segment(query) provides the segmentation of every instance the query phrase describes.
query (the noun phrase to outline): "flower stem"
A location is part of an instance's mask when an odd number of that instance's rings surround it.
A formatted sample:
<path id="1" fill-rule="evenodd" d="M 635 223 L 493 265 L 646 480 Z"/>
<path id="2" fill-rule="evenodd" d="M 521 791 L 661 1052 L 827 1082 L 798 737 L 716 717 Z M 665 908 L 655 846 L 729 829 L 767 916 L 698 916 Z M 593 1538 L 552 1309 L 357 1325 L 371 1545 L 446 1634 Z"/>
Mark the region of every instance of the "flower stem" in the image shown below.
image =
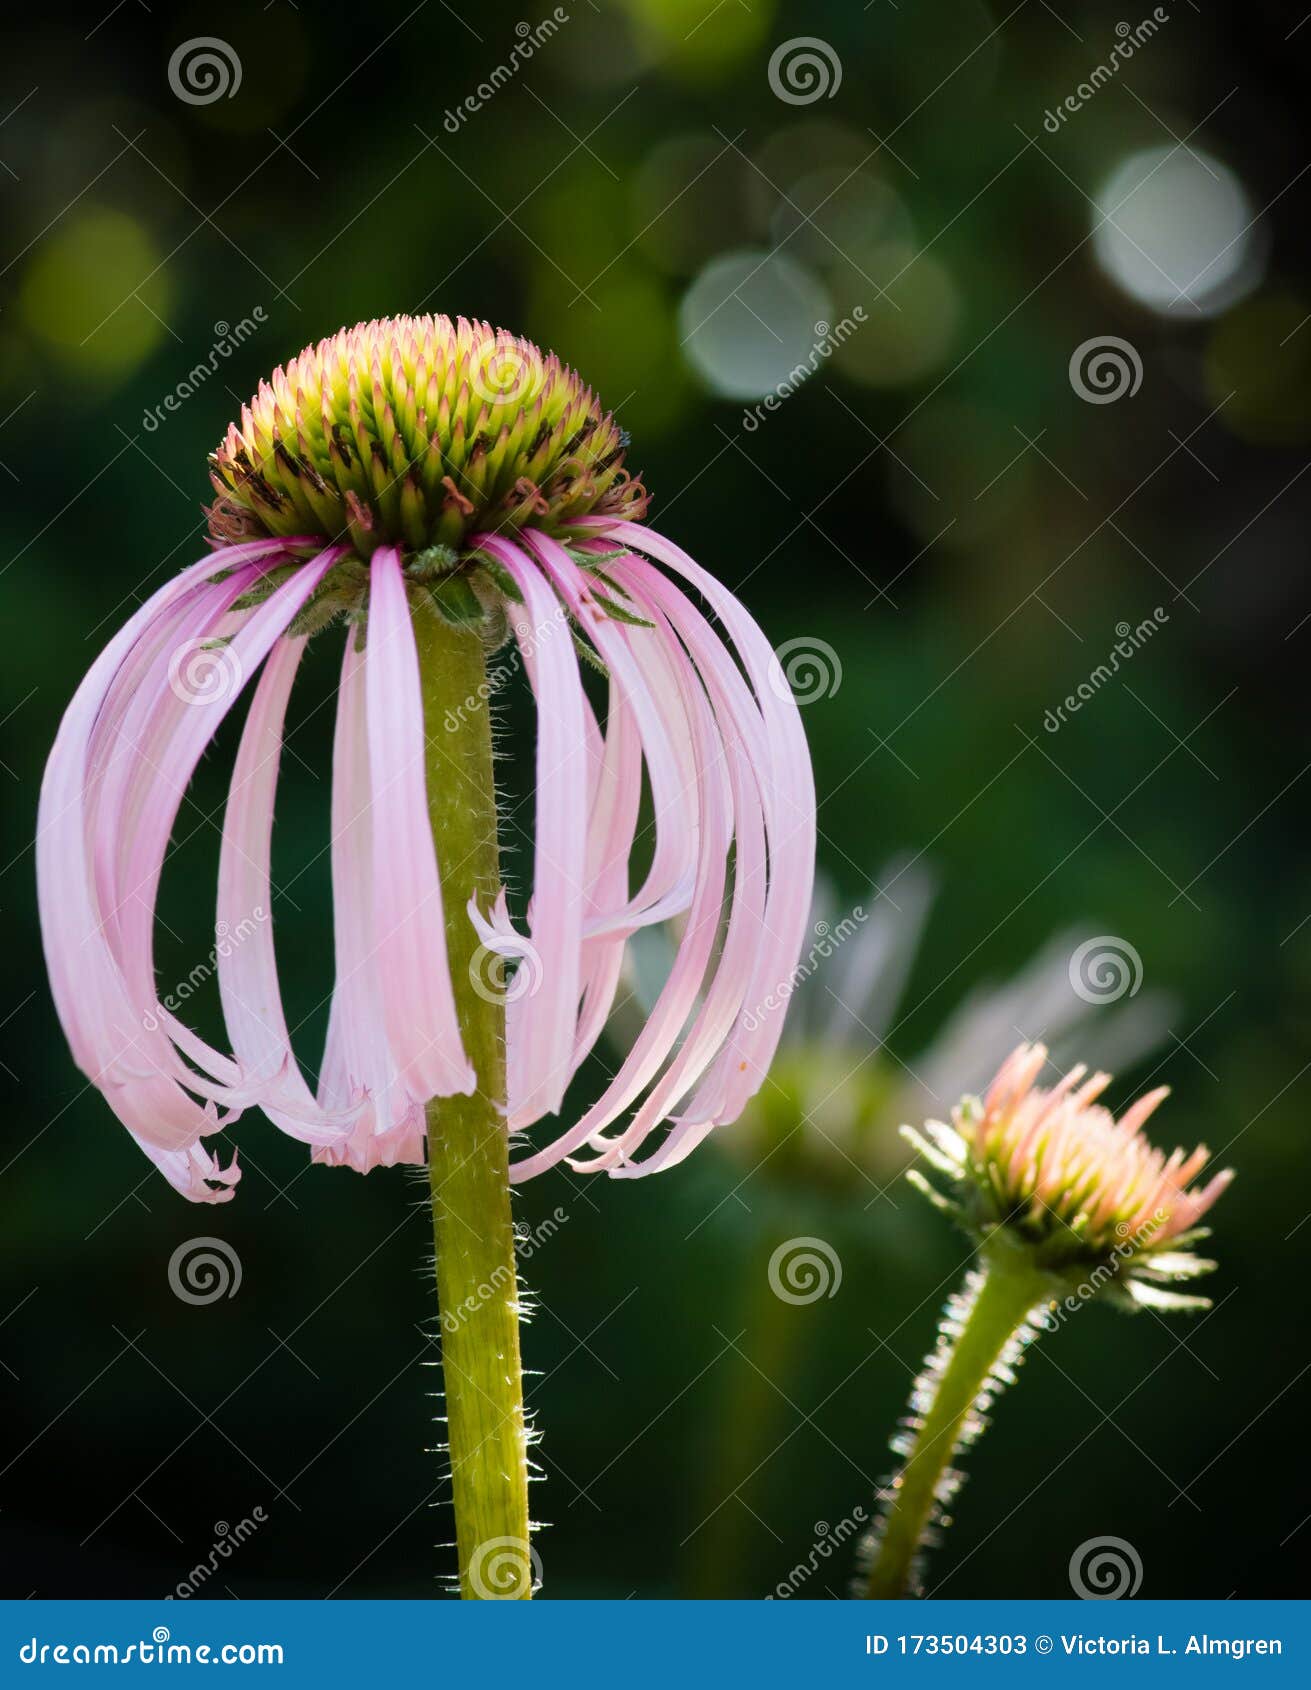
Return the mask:
<path id="1" fill-rule="evenodd" d="M 500 885 L 495 788 L 484 651 L 477 633 L 455 628 L 425 608 L 414 615 L 423 695 L 428 803 L 440 873 L 449 964 L 464 1047 L 478 1078 L 473 1094 L 431 1100 L 427 1120 L 438 1299 L 442 1325 L 442 1356 L 462 1597 L 531 1597 L 526 1439 L 519 1333 L 519 1296 L 511 1208 L 505 1118 L 505 1015 L 503 1003 L 482 984 L 477 968 L 478 937 L 466 910 L 471 894 L 489 908 Z"/>
<path id="2" fill-rule="evenodd" d="M 906 1460 L 895 1482 L 868 1580 L 867 1596 L 872 1599 L 893 1599 L 915 1594 L 916 1562 L 943 1495 L 951 1457 L 980 1430 L 982 1412 L 1006 1379 L 1009 1347 L 1025 1335 L 1026 1316 L 1051 1292 L 1048 1282 L 1031 1267 L 1002 1251 L 986 1252 L 977 1271 L 972 1272 L 965 1294 L 948 1306 L 939 1348 L 915 1384 L 910 1417 L 918 1426 Z"/>

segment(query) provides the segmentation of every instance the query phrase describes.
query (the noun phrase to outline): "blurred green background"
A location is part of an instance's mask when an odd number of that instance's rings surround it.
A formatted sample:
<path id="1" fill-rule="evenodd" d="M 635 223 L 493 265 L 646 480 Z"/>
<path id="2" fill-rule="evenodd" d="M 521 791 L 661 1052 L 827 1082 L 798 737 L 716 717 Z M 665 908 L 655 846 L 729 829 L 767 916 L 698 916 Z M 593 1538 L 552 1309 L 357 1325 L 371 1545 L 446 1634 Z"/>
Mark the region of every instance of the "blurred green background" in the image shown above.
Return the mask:
<path id="1" fill-rule="evenodd" d="M 399 1174 L 314 1170 L 258 1116 L 235 1129 L 246 1176 L 231 1206 L 192 1210 L 155 1176 L 72 1066 L 46 991 L 34 910 L 31 837 L 43 759 L 77 679 L 129 609 L 201 550 L 206 454 L 259 378 L 306 343 L 358 319 L 420 309 L 484 316 L 557 349 L 619 410 L 660 527 L 743 594 L 775 644 L 802 638 L 829 667 L 804 713 L 820 790 L 821 859 L 836 911 L 914 903 L 929 872 L 939 891 L 898 1005 L 841 1067 L 797 1037 L 763 1108 L 660 1179 L 609 1185 L 557 1171 L 519 1192 L 523 1221 L 567 1217 L 525 1266 L 540 1308 L 525 1336 L 542 1480 L 534 1492 L 546 1596 L 764 1595 L 870 1497 L 941 1302 L 964 1268 L 964 1242 L 898 1181 L 897 1121 L 932 1052 L 940 1111 L 1019 1039 L 1081 1013 L 1086 1043 L 1139 1051 L 1112 1095 L 1168 1080 L 1158 1137 L 1210 1143 L 1241 1176 L 1216 1213 L 1214 1313 L 1190 1324 L 1091 1310 L 1036 1347 L 980 1449 L 927 1583 L 945 1596 L 1069 1595 L 1068 1560 L 1089 1538 L 1123 1537 L 1142 1559 L 1144 1596 L 1293 1595 L 1311 1524 L 1298 1449 L 1308 1409 L 1300 1279 L 1311 1243 L 1305 1110 L 1311 951 L 1304 695 L 1311 412 L 1304 31 L 1284 7 L 1159 7 L 1156 22 L 1089 3 L 576 0 L 553 15 L 440 3 L 298 6 L 280 0 L 51 22 L 37 15 L 3 67 L 0 542 L 4 556 L 6 909 L 3 1362 L 13 1403 L 0 1497 L 7 1594 L 165 1595 L 257 1508 L 265 1517 L 204 1586 L 203 1595 L 433 1595 L 455 1564 L 440 1472 L 422 1188 Z M 334 636 L 308 662 L 278 803 L 276 916 L 285 989 L 313 1069 L 331 954 L 326 828 Z M 199 774 L 161 906 L 160 981 L 183 977 L 209 949 L 220 812 L 238 723 L 231 721 Z M 843 1267 L 837 1294 L 794 1307 L 769 1291 L 770 1253 L 792 1238 L 823 1238 Z M 238 1294 L 197 1308 L 169 1292 L 172 1252 L 213 1233 L 240 1255 Z M 1141 988 L 1103 1007 L 1074 997 L 1066 957 L 1105 934 L 1141 959 Z M 962 1005 L 1021 971 L 1056 934 L 1037 997 L 1006 999 L 969 1061 L 942 1034 Z M 1054 732 L 1050 713 L 1158 606 L 1158 633 Z M 229 49 L 220 98 L 169 75 L 176 48 L 218 34 Z M 1138 388 L 1102 403 L 1071 355 L 1112 335 Z M 849 1547 L 799 1584 L 803 1599 L 846 1592 Z M 803 989 L 816 1035 L 839 1014 L 822 965 Z M 814 354 L 815 373 L 752 427 L 749 409 Z M 156 409 L 229 336 L 239 341 L 175 408 Z M 864 318 L 831 357 L 813 350 L 858 307 Z M 1127 39 L 1135 48 L 1103 86 L 1087 79 Z"/>

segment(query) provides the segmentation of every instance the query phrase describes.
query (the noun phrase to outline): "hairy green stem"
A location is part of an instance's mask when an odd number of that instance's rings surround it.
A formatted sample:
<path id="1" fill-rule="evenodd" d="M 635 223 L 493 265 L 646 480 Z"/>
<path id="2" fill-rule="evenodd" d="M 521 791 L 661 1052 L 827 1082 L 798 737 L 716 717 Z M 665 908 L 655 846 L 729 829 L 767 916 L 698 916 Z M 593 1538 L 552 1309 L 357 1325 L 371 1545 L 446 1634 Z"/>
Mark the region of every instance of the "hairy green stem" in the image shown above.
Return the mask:
<path id="1" fill-rule="evenodd" d="M 896 1480 L 869 1575 L 866 1595 L 872 1599 L 892 1599 L 914 1594 L 916 1560 L 935 1515 L 935 1508 L 950 1460 L 976 1424 L 973 1418 L 981 1394 L 992 1384 L 1001 1385 L 993 1372 L 1011 1340 L 1019 1334 L 1030 1311 L 1050 1293 L 1047 1281 L 1029 1266 L 1000 1252 L 983 1257 L 962 1326 L 940 1370 L 934 1363 L 917 1381 L 912 1415 L 926 1386 L 934 1393 L 928 1407 L 922 1411 L 912 1447 Z"/>
<path id="2" fill-rule="evenodd" d="M 529 1548 L 526 1437 L 519 1331 L 519 1295 L 511 1209 L 507 1134 L 501 1107 L 505 1098 L 505 1013 L 502 998 L 490 989 L 467 906 L 471 894 L 487 910 L 500 885 L 492 746 L 484 652 L 478 634 L 453 627 L 425 608 L 414 615 L 423 693 L 428 805 L 441 878 L 448 957 L 464 1048 L 477 1073 L 477 1088 L 471 1095 L 433 1099 L 427 1110 L 430 1179 L 447 1419 L 462 1597 L 471 1598 L 531 1597 L 533 1579 Z"/>

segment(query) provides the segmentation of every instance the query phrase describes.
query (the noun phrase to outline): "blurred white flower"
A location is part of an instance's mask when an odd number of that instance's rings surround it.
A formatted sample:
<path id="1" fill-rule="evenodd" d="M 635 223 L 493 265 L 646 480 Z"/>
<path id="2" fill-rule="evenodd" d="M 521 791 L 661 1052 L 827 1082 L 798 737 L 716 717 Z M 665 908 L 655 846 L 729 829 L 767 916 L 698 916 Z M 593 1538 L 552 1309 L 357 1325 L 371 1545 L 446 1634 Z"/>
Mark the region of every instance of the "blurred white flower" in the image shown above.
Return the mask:
<path id="1" fill-rule="evenodd" d="M 844 911 L 830 883 L 820 879 L 812 913 L 812 930 L 829 938 L 820 957 L 792 993 L 785 1030 L 770 1076 L 739 1122 L 715 1135 L 723 1147 L 786 1178 L 801 1170 L 812 1179 L 845 1185 L 859 1178 L 885 1184 L 908 1160 L 897 1136 L 900 1125 L 944 1112 L 964 1092 L 981 1090 L 1017 1039 L 1047 1044 L 1057 1071 L 1081 1059 L 1112 1069 L 1128 1069 L 1161 1044 L 1176 1006 L 1167 994 L 1149 989 L 1114 1004 L 1093 1004 L 1073 990 L 1069 962 L 1088 927 L 1058 932 L 1013 976 L 975 985 L 949 1010 L 928 1040 L 903 1032 L 903 1024 L 922 1025 L 921 1004 L 908 989 L 936 895 L 936 878 L 915 860 L 895 859 L 886 865 L 864 902 Z M 923 1005 L 948 1001 L 945 993 L 923 997 Z"/>

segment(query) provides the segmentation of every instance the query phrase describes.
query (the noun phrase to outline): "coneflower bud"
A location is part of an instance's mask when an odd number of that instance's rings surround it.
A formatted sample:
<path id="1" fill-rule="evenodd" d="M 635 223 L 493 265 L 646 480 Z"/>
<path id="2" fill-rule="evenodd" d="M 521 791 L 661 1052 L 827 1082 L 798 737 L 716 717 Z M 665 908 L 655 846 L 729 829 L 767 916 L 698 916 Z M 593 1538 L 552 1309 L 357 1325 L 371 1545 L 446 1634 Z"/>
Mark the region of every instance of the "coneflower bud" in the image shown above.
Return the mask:
<path id="1" fill-rule="evenodd" d="M 1168 1093 L 1161 1087 L 1138 1100 L 1118 1120 L 1097 1101 L 1111 1077 L 1076 1066 L 1049 1090 L 1035 1085 L 1047 1058 L 1045 1046 L 1018 1046 L 981 1099 L 967 1097 L 953 1112 L 953 1125 L 930 1121 L 922 1133 L 903 1127 L 905 1135 L 950 1186 L 945 1193 L 914 1169 L 907 1176 L 976 1239 L 980 1254 L 962 1292 L 951 1299 L 940 1323 L 938 1341 L 915 1385 L 908 1412 L 891 1445 L 905 1463 L 881 1493 L 882 1516 L 870 1542 L 868 1596 L 888 1599 L 915 1591 L 923 1551 L 962 1480 L 950 1460 L 987 1426 L 987 1412 L 1039 1331 L 1060 1324 L 1060 1316 L 1100 1297 L 1165 1310 L 1208 1307 L 1206 1300 L 1165 1290 L 1170 1281 L 1194 1278 L 1215 1266 L 1187 1249 L 1202 1234 L 1197 1225 L 1233 1177 L 1225 1170 L 1197 1190 L 1191 1184 L 1210 1157 L 1205 1148 L 1165 1156 L 1143 1137 L 1142 1126 Z"/>
<path id="2" fill-rule="evenodd" d="M 1002 1067 L 982 1100 L 968 1096 L 953 1111 L 953 1126 L 930 1120 L 921 1133 L 907 1126 L 901 1130 L 928 1163 L 951 1181 L 950 1196 L 936 1190 L 917 1169 L 907 1176 L 939 1206 L 956 1216 L 986 1249 L 996 1246 L 998 1229 L 1005 1229 L 1008 1245 L 1022 1246 L 1035 1267 L 1054 1278 L 1082 1283 L 1099 1268 L 1098 1289 L 1159 1307 L 1206 1307 L 1205 1300 L 1160 1292 L 1157 1282 L 1194 1277 L 1211 1267 L 1182 1249 L 1199 1236 L 1196 1225 L 1234 1177 L 1231 1170 L 1216 1173 L 1202 1189 L 1189 1189 L 1211 1156 L 1205 1146 L 1164 1155 L 1144 1138 L 1142 1126 L 1169 1094 L 1166 1086 L 1145 1094 L 1117 1119 L 1097 1101 L 1112 1077 L 1077 1065 L 1049 1090 L 1035 1084 L 1048 1056 L 1044 1045 L 1019 1046 Z"/>

